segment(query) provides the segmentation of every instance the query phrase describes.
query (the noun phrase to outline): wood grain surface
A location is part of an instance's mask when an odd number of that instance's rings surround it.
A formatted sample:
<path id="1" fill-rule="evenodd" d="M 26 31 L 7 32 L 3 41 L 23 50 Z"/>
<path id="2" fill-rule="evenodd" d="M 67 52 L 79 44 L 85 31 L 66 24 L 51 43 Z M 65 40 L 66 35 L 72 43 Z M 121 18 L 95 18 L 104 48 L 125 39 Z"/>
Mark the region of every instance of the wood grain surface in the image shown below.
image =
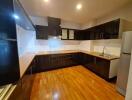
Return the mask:
<path id="1" fill-rule="evenodd" d="M 115 85 L 116 84 L 112 82 L 112 83 L 106 81 L 93 73 L 87 69 L 82 66 L 75 66 L 73 67 L 65 68 L 51 71 L 39 73 L 35 75 L 31 93 L 30 100 L 124 100 L 124 97 L 119 94 L 116 90 Z"/>

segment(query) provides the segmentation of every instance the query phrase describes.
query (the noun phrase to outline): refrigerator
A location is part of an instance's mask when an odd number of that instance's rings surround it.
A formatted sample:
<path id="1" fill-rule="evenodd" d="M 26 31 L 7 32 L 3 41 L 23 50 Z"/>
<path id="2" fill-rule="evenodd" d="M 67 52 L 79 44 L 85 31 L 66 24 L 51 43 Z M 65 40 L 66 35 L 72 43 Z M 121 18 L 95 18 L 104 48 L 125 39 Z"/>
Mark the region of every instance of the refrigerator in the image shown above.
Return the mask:
<path id="1" fill-rule="evenodd" d="M 17 43 L 16 28 L 16 24 L 14 18 L 12 16 L 14 10 L 13 9 L 13 1 L 11 0 L 4 0 L 4 1 L 0 3 L 0 20 L 1 18 L 0 25 L 0 86 L 7 84 L 16 82 L 20 77 L 19 68 L 19 63 Z"/>
<path id="2" fill-rule="evenodd" d="M 118 67 L 117 80 L 116 87 L 118 92 L 125 96 L 126 92 L 127 85 L 129 72 L 130 63 L 131 57 L 132 43 L 132 31 L 127 31 L 129 32 L 124 32 L 122 38 L 121 53 L 120 62 L 120 66 Z"/>

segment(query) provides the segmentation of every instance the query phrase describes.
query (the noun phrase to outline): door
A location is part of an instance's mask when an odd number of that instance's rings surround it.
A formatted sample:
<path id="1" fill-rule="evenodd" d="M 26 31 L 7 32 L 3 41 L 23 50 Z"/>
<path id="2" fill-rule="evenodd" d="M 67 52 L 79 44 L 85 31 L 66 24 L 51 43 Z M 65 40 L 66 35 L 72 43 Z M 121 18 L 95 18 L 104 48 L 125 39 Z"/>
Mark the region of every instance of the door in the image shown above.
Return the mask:
<path id="1" fill-rule="evenodd" d="M 119 87 L 121 89 L 123 89 L 121 90 L 125 92 L 126 90 L 127 83 L 129 71 L 130 63 L 131 56 L 126 54 L 121 54 L 120 65 L 120 67 L 118 69 L 118 73 L 117 77 L 118 75 L 117 80 L 117 87 Z"/>
<path id="2" fill-rule="evenodd" d="M 125 32 L 123 33 L 122 42 L 122 52 L 125 53 L 131 53 L 132 45 L 132 31 L 130 32 Z"/>

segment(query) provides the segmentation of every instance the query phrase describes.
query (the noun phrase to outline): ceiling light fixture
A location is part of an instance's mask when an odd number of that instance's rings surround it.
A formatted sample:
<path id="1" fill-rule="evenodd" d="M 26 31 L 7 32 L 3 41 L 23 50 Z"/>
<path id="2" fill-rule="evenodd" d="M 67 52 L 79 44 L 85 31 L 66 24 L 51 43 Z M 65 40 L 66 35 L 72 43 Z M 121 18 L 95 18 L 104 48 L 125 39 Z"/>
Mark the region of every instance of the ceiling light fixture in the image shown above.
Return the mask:
<path id="1" fill-rule="evenodd" d="M 44 0 L 44 2 L 49 2 L 49 0 Z"/>
<path id="2" fill-rule="evenodd" d="M 77 4 L 76 7 L 77 10 L 80 10 L 82 8 L 82 4 Z"/>

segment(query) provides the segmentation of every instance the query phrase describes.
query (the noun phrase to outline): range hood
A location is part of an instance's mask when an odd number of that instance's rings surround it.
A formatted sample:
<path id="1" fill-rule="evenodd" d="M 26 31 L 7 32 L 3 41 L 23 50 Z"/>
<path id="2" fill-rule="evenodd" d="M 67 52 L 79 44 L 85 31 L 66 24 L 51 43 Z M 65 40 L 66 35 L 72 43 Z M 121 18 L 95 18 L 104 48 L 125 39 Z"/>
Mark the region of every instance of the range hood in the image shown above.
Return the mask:
<path id="1" fill-rule="evenodd" d="M 49 39 L 51 37 L 56 38 L 60 38 L 61 36 L 61 29 L 60 25 L 61 23 L 61 19 L 58 18 L 48 17 L 48 29 Z"/>

